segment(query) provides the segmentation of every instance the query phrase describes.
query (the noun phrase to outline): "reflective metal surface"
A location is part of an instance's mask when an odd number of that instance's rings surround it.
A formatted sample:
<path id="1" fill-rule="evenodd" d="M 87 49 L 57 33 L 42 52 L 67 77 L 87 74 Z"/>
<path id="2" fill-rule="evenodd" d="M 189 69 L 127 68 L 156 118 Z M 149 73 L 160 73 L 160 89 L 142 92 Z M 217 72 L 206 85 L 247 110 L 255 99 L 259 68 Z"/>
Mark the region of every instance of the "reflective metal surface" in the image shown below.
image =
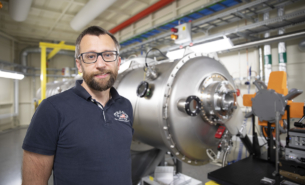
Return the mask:
<path id="1" fill-rule="evenodd" d="M 119 94 L 125 97 L 131 101 L 134 111 L 134 138 L 139 141 L 148 145 L 169 151 L 180 160 L 192 165 L 202 165 L 208 162 L 207 149 L 216 150 L 219 140 L 215 139 L 214 135 L 218 127 L 214 124 L 220 123 L 224 124 L 228 130 L 237 134 L 236 130 L 242 122 L 231 121 L 232 118 L 242 120 L 242 114 L 237 107 L 235 89 L 232 78 L 226 69 L 220 62 L 208 57 L 192 53 L 178 61 L 171 63 L 161 63 L 155 66 L 159 76 L 155 80 L 145 79 L 151 85 L 155 86 L 151 98 L 138 98 L 136 92 L 138 84 L 144 80 L 145 76 L 143 69 L 140 64 L 138 68 L 121 73 L 116 84 Z M 195 116 L 188 115 L 185 110 L 185 101 L 190 96 L 196 96 L 200 98 L 202 105 L 201 109 L 205 114 L 201 113 Z M 190 103 L 190 108 L 196 109 L 197 103 Z"/>

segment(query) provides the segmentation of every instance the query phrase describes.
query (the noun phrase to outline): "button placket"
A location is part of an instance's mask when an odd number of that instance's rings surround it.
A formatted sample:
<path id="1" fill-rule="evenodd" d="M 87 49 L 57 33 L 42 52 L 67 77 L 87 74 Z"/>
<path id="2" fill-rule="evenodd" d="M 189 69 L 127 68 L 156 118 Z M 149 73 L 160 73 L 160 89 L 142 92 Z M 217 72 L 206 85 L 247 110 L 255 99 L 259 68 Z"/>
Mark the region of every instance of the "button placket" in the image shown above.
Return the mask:
<path id="1" fill-rule="evenodd" d="M 105 123 L 107 123 L 104 109 L 102 105 L 98 102 L 95 100 L 91 98 L 91 101 L 97 105 L 98 105 L 98 107 L 102 110 Z"/>

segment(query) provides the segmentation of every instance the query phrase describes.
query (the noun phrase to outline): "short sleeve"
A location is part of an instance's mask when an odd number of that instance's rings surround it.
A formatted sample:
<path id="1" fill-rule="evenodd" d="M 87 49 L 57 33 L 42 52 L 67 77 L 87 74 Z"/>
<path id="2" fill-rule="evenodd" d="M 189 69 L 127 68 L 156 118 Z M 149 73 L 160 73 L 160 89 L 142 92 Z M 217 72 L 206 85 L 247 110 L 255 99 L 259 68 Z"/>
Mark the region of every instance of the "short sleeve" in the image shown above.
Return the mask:
<path id="1" fill-rule="evenodd" d="M 134 119 L 133 116 L 133 108 L 131 102 L 128 100 L 127 100 L 129 104 L 130 115 L 129 113 L 130 117 L 130 120 L 132 125 L 131 125 L 132 127 Z"/>
<path id="2" fill-rule="evenodd" d="M 48 99 L 41 102 L 33 116 L 25 137 L 22 148 L 27 151 L 28 151 L 45 155 L 54 155 L 56 150 L 58 138 L 58 133 L 60 122 L 60 116 L 59 111 L 56 110 L 54 106 L 50 103 Z"/>
<path id="3" fill-rule="evenodd" d="M 128 106 L 129 114 L 130 122 L 132 130 L 132 134 L 134 134 L 133 121 L 134 121 L 133 114 L 133 108 L 131 102 L 128 100 L 127 100 L 129 107 Z"/>

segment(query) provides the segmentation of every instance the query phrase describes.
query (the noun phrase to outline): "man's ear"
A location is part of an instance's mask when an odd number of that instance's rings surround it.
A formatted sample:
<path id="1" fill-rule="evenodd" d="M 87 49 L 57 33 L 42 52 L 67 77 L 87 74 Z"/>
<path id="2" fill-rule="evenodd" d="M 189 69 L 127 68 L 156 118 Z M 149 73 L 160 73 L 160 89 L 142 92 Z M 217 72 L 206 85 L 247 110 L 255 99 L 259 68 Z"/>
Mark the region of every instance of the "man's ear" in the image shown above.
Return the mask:
<path id="1" fill-rule="evenodd" d="M 78 59 L 74 60 L 76 61 L 76 63 L 78 70 L 79 73 L 83 73 L 81 63 L 79 62 L 82 62 Z"/>
<path id="2" fill-rule="evenodd" d="M 121 62 L 121 57 L 119 57 L 117 61 L 118 61 L 117 66 L 118 64 L 118 70 L 119 70 Z"/>

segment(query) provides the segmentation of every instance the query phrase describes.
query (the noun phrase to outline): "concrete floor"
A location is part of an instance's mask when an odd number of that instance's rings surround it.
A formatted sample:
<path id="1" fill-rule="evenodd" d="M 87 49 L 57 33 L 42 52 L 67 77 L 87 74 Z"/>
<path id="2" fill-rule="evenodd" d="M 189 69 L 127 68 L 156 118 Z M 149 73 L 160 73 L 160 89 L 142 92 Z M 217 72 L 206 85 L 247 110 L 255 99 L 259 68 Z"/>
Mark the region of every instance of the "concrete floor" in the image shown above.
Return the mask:
<path id="1" fill-rule="evenodd" d="M 0 136 L 0 184 L 7 185 L 20 185 L 21 183 L 21 174 L 22 154 L 22 150 L 21 146 L 26 132 L 26 129 L 22 128 L 24 129 L 19 129 L 9 130 L 1 133 Z"/>
<path id="2" fill-rule="evenodd" d="M 22 157 L 23 154 L 22 145 L 27 129 L 27 127 L 19 127 L 21 128 L 17 128 L 0 132 L 0 185 L 21 185 L 21 177 Z M 53 178 L 51 175 L 48 185 L 53 185 Z"/>
<path id="3" fill-rule="evenodd" d="M 25 136 L 27 128 L 19 128 L 3 131 L 5 132 L 0 132 L 0 185 L 21 185 L 21 177 L 22 155 L 23 151 L 21 147 L 22 147 L 23 140 Z M 186 175 L 190 176 L 203 182 L 203 183 L 211 181 L 207 177 L 207 173 L 215 170 L 220 167 L 210 164 L 202 166 L 193 166 L 183 163 L 182 166 L 182 173 Z M 53 185 L 53 178 L 51 175 L 48 185 Z"/>

